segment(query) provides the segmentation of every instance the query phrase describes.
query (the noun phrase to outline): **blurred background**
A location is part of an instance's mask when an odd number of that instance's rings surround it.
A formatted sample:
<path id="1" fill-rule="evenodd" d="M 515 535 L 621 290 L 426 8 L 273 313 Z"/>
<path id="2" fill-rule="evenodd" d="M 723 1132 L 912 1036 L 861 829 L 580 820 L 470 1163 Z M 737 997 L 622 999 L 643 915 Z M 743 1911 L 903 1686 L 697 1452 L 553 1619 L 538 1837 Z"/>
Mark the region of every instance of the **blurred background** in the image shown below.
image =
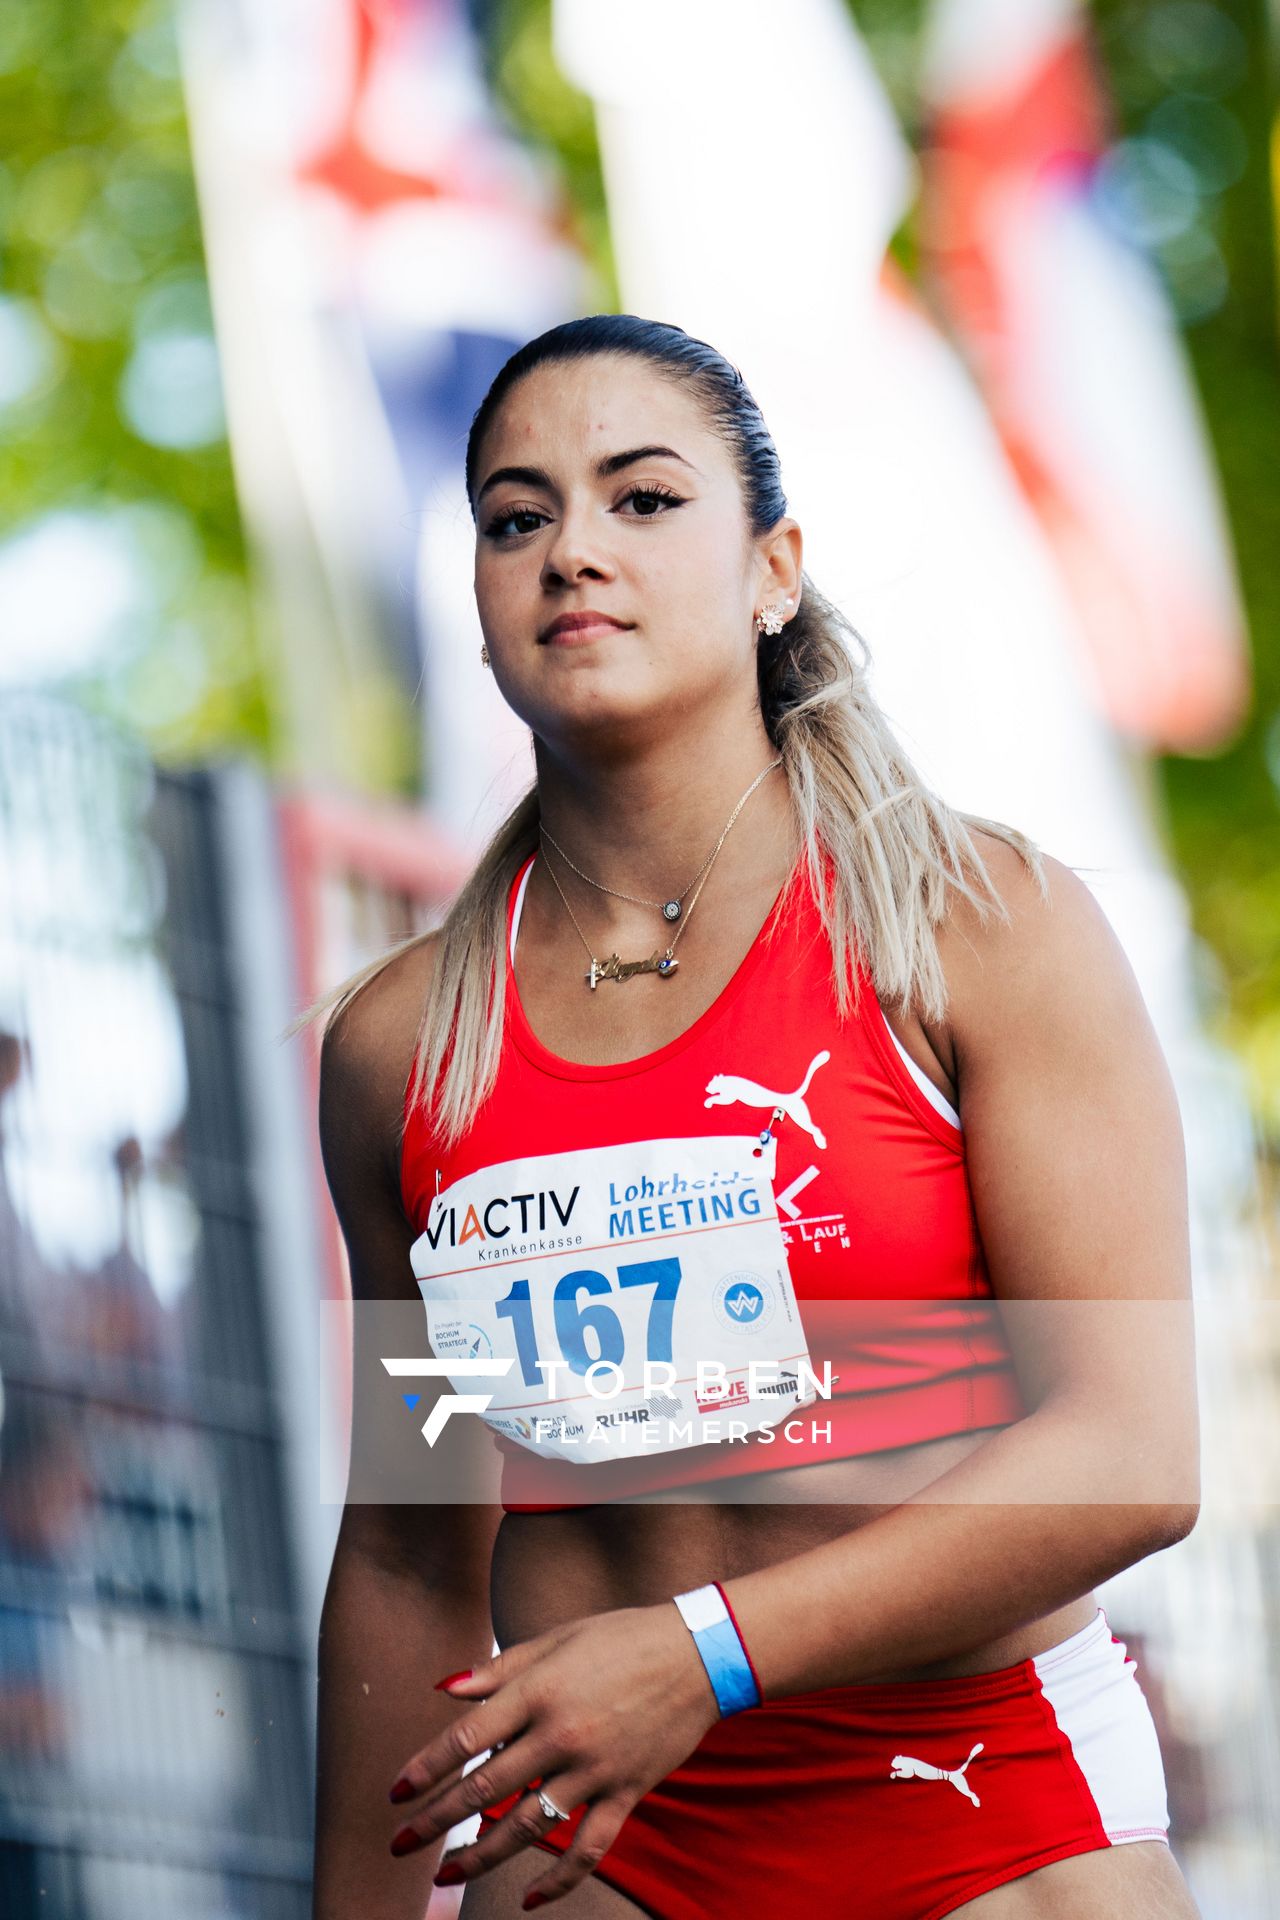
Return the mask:
<path id="1" fill-rule="evenodd" d="M 677 322 L 737 363 L 771 422 L 811 575 L 867 637 L 880 700 L 921 766 L 953 803 L 1020 824 L 1094 887 L 1133 960 L 1177 1082 L 1187 1134 L 1205 1418 L 1206 1504 L 1196 1532 L 1105 1591 L 1112 1625 L 1139 1655 L 1166 1752 L 1175 1845 L 1207 1920 L 1280 1916 L 1279 1343 L 1274 1334 L 1280 1117 L 1280 418 L 1273 151 L 1278 14 L 1257 0 L 686 0 L 675 16 L 573 0 L 0 0 L 0 1914 L 53 1920 L 304 1920 L 308 1899 L 314 1648 L 345 1446 L 345 1368 L 317 1309 L 345 1286 L 315 1142 L 315 1037 L 281 1043 L 291 1015 L 365 956 L 436 916 L 529 768 L 528 743 L 480 669 L 462 463 L 470 416 L 510 351 L 561 318 L 617 308 Z"/>

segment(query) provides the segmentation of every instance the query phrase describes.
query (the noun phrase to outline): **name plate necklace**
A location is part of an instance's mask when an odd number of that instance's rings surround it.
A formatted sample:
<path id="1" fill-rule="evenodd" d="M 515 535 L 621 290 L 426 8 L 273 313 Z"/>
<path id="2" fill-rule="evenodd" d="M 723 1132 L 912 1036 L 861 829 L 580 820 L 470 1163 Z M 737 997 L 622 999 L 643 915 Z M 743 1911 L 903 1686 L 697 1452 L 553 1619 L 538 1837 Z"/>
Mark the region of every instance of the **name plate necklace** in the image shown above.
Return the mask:
<path id="1" fill-rule="evenodd" d="M 658 909 L 668 923 L 679 922 L 669 946 L 642 959 L 623 961 L 615 951 L 601 962 L 596 956 L 549 861 L 546 868 L 592 963 L 583 980 L 593 992 L 601 979 L 622 982 L 643 973 L 655 973 L 662 978 L 670 978 L 679 966 L 674 949 L 691 917 L 714 862 L 747 801 L 769 773 L 782 764 L 780 757 L 767 765 L 743 792 L 719 837 L 697 873 L 681 892 L 665 901 L 646 900 L 615 890 L 582 872 L 540 823 L 540 835 L 577 875 L 595 889 L 626 901 Z M 691 887 L 696 888 L 686 908 L 682 902 Z"/>

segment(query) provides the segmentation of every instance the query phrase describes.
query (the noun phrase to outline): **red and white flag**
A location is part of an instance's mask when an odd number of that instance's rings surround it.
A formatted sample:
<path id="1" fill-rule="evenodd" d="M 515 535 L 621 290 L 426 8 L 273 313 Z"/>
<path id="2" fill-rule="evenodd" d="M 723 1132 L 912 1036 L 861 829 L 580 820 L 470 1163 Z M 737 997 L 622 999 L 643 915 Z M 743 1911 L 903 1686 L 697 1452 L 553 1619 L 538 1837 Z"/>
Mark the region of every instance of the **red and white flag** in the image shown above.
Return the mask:
<path id="1" fill-rule="evenodd" d="M 1195 752 L 1221 745 L 1241 722 L 1250 695 L 1246 641 L 1229 540 L 1207 443 L 1171 312 L 1154 268 L 1102 219 L 1091 187 L 1109 143 L 1105 98 L 1077 0 L 934 0 L 927 43 L 926 88 L 931 117 L 925 154 L 924 257 L 952 329 L 969 357 L 1023 486 L 1054 548 L 1076 609 L 1093 696 L 1117 731 L 1151 748 Z"/>

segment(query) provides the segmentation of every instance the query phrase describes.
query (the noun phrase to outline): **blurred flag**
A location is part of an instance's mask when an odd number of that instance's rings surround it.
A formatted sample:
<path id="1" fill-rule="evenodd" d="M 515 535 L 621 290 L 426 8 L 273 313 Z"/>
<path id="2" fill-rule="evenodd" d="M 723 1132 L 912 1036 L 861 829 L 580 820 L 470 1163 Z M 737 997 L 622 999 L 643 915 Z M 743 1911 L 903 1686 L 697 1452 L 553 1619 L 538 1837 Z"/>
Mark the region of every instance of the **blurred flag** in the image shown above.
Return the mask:
<path id="1" fill-rule="evenodd" d="M 1102 93 L 1077 0 L 935 0 L 928 26 L 925 87 L 932 114 L 925 159 L 924 254 L 951 326 L 967 352 L 1021 481 L 1055 549 L 1077 611 L 1087 673 L 1100 708 L 1119 732 L 1150 748 L 1197 753 L 1223 743 L 1240 723 L 1250 695 L 1246 643 L 1227 532 L 1196 402 L 1165 296 L 1152 266 L 1103 221 L 1092 189 L 1109 140 Z"/>
<path id="2" fill-rule="evenodd" d="M 770 0 L 685 0 L 680 37 L 655 44 L 639 16 L 596 7 L 593 0 L 556 0 L 557 52 L 572 78 L 595 98 L 622 298 L 631 310 L 672 320 L 712 342 L 742 368 L 780 447 L 787 495 L 805 533 L 805 563 L 814 580 L 869 633 L 876 694 L 929 779 L 959 806 L 1021 824 L 1066 860 L 1134 873 L 1159 868 L 1159 851 L 1120 754 L 1080 682 L 1075 616 L 1041 529 L 1015 480 L 980 395 L 913 289 L 888 260 L 888 246 L 917 189 L 916 164 L 842 0 L 793 0 L 780 38 Z M 1127 879 L 1126 935 L 1140 951 L 1149 988 L 1166 965 L 1166 921 Z M 1175 1021 L 1184 1015 L 1178 982 L 1163 978 L 1153 996 Z"/>
<path id="3" fill-rule="evenodd" d="M 557 53 L 572 79 L 594 96 L 624 305 L 675 322 L 715 344 L 736 363 L 759 400 L 781 453 L 787 496 L 805 535 L 805 569 L 870 638 L 874 693 L 924 776 L 956 806 L 1022 826 L 1057 858 L 1083 870 L 1124 944 L 1187 1099 L 1190 1171 L 1207 1218 L 1220 1204 L 1220 1156 L 1198 1116 L 1219 1113 L 1201 1094 L 1212 1067 L 1198 1030 L 1188 909 L 1166 859 L 1139 770 L 1084 685 L 1078 612 L 1046 533 L 1013 469 L 982 395 L 916 291 L 886 255 L 915 188 L 914 162 L 842 0 L 791 0 L 782 37 L 771 0 L 684 0 L 680 35 L 655 44 L 640 15 L 581 0 L 556 0 Z"/>
<path id="4" fill-rule="evenodd" d="M 371 794 L 405 792 L 421 747 L 422 786 L 438 821 L 465 840 L 527 738 L 478 665 L 480 632 L 470 590 L 474 537 L 461 477 L 469 421 L 495 371 L 521 341 L 581 308 L 586 278 L 555 172 L 507 130 L 490 98 L 465 0 L 186 0 L 184 62 L 240 494 L 261 557 L 282 654 L 281 697 L 294 739 L 293 770 L 305 778 Z"/>
<path id="5" fill-rule="evenodd" d="M 826 354 L 844 355 L 866 321 L 889 240 L 915 195 L 916 164 L 842 0 L 793 0 L 782 31 L 772 0 L 685 0 L 676 32 L 655 32 L 644 14 L 587 0 L 555 0 L 555 54 L 570 79 L 594 98 L 615 255 L 628 308 L 700 331 L 726 354 L 752 354 L 751 379 L 766 410 L 759 382 L 781 358 L 779 391 L 819 393 L 831 373 Z"/>

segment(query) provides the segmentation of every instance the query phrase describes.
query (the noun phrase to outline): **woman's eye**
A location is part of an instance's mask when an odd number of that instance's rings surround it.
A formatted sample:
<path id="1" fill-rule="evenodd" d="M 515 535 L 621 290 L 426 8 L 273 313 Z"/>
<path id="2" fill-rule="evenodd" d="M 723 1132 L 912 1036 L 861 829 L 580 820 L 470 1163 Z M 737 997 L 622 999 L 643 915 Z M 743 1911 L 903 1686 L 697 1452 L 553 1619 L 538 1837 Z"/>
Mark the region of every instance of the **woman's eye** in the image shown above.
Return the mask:
<path id="1" fill-rule="evenodd" d="M 624 516 L 645 519 L 661 517 L 666 511 L 684 505 L 684 498 L 665 488 L 646 486 L 630 488 L 615 511 L 630 503 L 636 503 L 636 513 Z M 546 517 L 538 509 L 514 508 L 496 515 L 485 529 L 487 536 L 499 541 L 512 539 L 536 530 Z"/>
<path id="2" fill-rule="evenodd" d="M 497 539 L 512 537 L 507 531 L 509 523 L 515 521 L 538 521 L 543 517 L 534 509 L 517 509 L 508 510 L 496 516 L 485 529 L 487 536 Z M 532 531 L 532 527 L 522 526 L 515 529 L 516 535 Z"/>
<path id="3" fill-rule="evenodd" d="M 637 487 L 629 490 L 625 496 L 623 504 L 629 501 L 649 503 L 656 502 L 665 509 L 682 505 L 683 498 L 664 488 L 648 487 Z M 662 517 L 657 512 L 645 511 L 635 517 L 648 518 Z"/>

